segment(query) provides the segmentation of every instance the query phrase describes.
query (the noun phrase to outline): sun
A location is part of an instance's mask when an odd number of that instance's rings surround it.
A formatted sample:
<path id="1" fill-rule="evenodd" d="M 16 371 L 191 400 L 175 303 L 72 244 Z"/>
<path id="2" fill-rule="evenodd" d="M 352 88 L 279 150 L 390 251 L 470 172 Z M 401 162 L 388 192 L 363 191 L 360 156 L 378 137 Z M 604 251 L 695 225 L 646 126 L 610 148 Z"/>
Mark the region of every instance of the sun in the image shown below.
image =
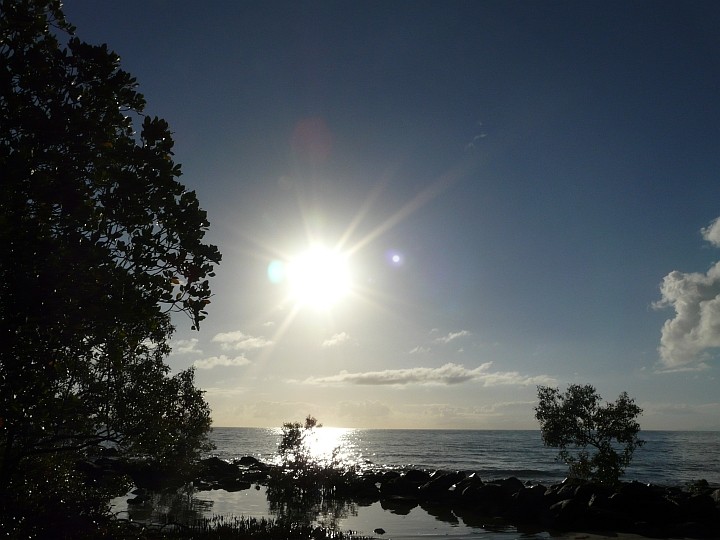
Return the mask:
<path id="1" fill-rule="evenodd" d="M 332 307 L 349 294 L 351 287 L 351 279 L 347 255 L 337 250 L 331 249 L 321 245 L 316 245 L 288 262 L 286 274 L 292 300 L 298 305 L 314 308 L 320 310 L 326 310 Z"/>

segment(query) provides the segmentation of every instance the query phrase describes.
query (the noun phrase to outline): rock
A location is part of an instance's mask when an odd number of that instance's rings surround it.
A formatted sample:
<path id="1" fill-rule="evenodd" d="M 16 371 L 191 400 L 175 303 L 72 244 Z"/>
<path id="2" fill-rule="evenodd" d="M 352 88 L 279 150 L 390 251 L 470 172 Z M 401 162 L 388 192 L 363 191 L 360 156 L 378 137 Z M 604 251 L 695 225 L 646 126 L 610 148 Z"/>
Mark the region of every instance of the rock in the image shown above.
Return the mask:
<path id="1" fill-rule="evenodd" d="M 408 479 L 406 475 L 402 475 L 388 480 L 381 483 L 380 490 L 380 494 L 382 498 L 391 497 L 400 497 L 416 499 L 418 498 L 418 483 Z"/>
<path id="2" fill-rule="evenodd" d="M 418 502 L 416 498 L 414 499 L 399 497 L 395 497 L 390 499 L 381 499 L 380 504 L 382 509 L 397 515 L 408 515 L 412 510 L 418 506 Z"/>
<path id="3" fill-rule="evenodd" d="M 377 534 L 382 535 L 386 533 L 386 531 L 382 528 L 376 528 L 375 530 L 374 528 L 374 533 Z"/>
<path id="4" fill-rule="evenodd" d="M 509 515 L 513 519 L 522 523 L 527 523 L 537 521 L 547 511 L 546 500 L 544 495 L 547 488 L 542 485 L 532 485 L 530 486 L 525 486 L 520 490 L 511 495 L 511 509 Z"/>
<path id="5" fill-rule="evenodd" d="M 549 511 L 549 516 L 554 527 L 562 530 L 575 529 L 581 527 L 587 515 L 587 506 L 578 500 L 572 499 L 564 499 L 550 506 Z"/>
<path id="6" fill-rule="evenodd" d="M 454 484 L 448 489 L 456 499 L 461 499 L 463 493 L 467 488 L 472 486 L 477 487 L 483 485 L 483 482 L 479 475 L 473 473 Z"/>
<path id="7" fill-rule="evenodd" d="M 430 475 L 428 472 L 421 470 L 413 469 L 406 472 L 404 476 L 408 481 L 413 482 L 418 484 L 418 485 L 426 482 L 430 480 Z"/>
<path id="8" fill-rule="evenodd" d="M 269 476 L 268 472 L 260 470 L 247 470 L 245 471 L 241 471 L 240 478 L 248 482 L 262 482 L 267 480 Z"/>
<path id="9" fill-rule="evenodd" d="M 425 500 L 435 500 L 449 497 L 448 492 L 452 486 L 464 479 L 466 475 L 464 472 L 453 472 L 451 473 L 433 473 L 428 481 L 418 487 L 419 496 Z"/>
<path id="10" fill-rule="evenodd" d="M 248 467 L 258 466 L 261 462 L 256 458 L 252 456 L 244 456 L 239 459 L 233 461 L 233 464 Z"/>
<path id="11" fill-rule="evenodd" d="M 692 495 L 680 504 L 680 509 L 684 517 L 689 521 L 699 521 L 710 520 L 717 515 L 717 511 L 716 504 L 712 496 L 704 494 L 699 494 L 697 495 Z"/>
<path id="12" fill-rule="evenodd" d="M 380 495 L 380 490 L 374 481 L 374 478 L 369 478 L 359 477 L 352 481 L 346 482 L 336 488 L 338 494 L 355 500 L 356 501 L 361 502 L 375 501 L 379 499 Z"/>
<path id="13" fill-rule="evenodd" d="M 135 497 L 127 499 L 127 504 L 130 506 L 136 506 L 144 504 L 147 500 L 148 499 L 144 496 L 140 495 Z"/>
<path id="14" fill-rule="evenodd" d="M 460 495 L 460 502 L 465 507 L 471 507 L 482 515 L 490 516 L 499 515 L 509 508 L 510 497 L 502 486 L 492 483 L 485 483 L 467 486 Z"/>
<path id="15" fill-rule="evenodd" d="M 228 492 L 235 492 L 244 490 L 249 489 L 252 485 L 251 483 L 240 479 L 235 479 L 233 480 L 227 480 L 219 484 L 220 488 Z"/>
<path id="16" fill-rule="evenodd" d="M 510 478 L 494 480 L 490 483 L 496 484 L 501 486 L 506 495 L 511 496 L 524 488 L 525 486 L 522 481 L 515 477 L 508 477 Z"/>
<path id="17" fill-rule="evenodd" d="M 389 470 L 383 472 L 378 480 L 381 483 L 401 476 L 401 473 L 397 471 L 393 470 Z"/>
<path id="18" fill-rule="evenodd" d="M 234 478 L 240 474 L 240 469 L 235 465 L 216 457 L 210 457 L 200 461 L 200 474 L 201 478 L 209 480 L 227 478 L 229 477 Z"/>

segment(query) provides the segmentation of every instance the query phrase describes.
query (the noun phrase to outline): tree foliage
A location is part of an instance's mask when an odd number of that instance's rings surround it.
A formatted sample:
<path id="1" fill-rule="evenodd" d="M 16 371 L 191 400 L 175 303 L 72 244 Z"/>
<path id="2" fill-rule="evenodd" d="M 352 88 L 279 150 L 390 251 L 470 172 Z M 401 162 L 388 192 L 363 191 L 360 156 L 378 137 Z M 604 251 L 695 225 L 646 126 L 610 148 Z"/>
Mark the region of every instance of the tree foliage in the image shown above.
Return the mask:
<path id="1" fill-rule="evenodd" d="M 317 428 L 323 427 L 313 416 L 308 415 L 304 422 L 285 422 L 282 427 L 282 434 L 278 447 L 281 466 L 273 470 L 268 486 L 267 495 L 270 508 L 282 522 L 311 524 L 317 518 L 326 527 L 336 530 L 338 522 L 353 511 L 354 504 L 344 494 L 343 488 L 358 478 L 356 466 L 343 463 L 338 456 L 339 448 L 334 449 L 331 457 L 319 456 L 313 450 L 313 445 L 317 439 Z"/>
<path id="2" fill-rule="evenodd" d="M 570 385 L 564 394 L 557 388 L 538 386 L 539 403 L 535 409 L 535 415 L 540 424 L 542 438 L 545 445 L 559 449 L 558 459 L 568 464 L 571 476 L 611 484 L 617 482 L 631 461 L 635 449 L 645 444 L 638 437 L 640 427 L 636 419 L 643 411 L 624 391 L 614 403 L 601 404 L 601 397 L 592 385 Z"/>
<path id="3" fill-rule="evenodd" d="M 287 468 L 295 472 L 307 471 L 310 467 L 312 463 L 312 454 L 309 446 L 311 437 L 316 428 L 322 427 L 315 417 L 308 415 L 303 423 L 297 422 L 287 422 L 282 425 L 282 435 L 278 447 L 278 451 L 283 465 Z"/>
<path id="4" fill-rule="evenodd" d="M 194 384 L 192 369 L 172 376 L 163 360 L 169 352 L 173 311 L 187 314 L 194 329 L 204 319 L 211 294 L 209 279 L 221 257 L 216 247 L 203 242 L 209 224 L 195 194 L 178 181 L 182 169 L 173 160 L 173 140 L 167 121 L 144 114 L 145 101 L 134 78 L 120 68 L 119 57 L 105 45 L 89 45 L 75 36 L 75 28 L 65 19 L 59 0 L 0 0 L 0 295 L 1 347 L 0 356 L 0 494 L 7 486 L 25 458 L 81 451 L 112 443 L 128 455 L 139 455 L 161 460 L 190 458 L 203 448 L 210 425 L 209 407 Z"/>

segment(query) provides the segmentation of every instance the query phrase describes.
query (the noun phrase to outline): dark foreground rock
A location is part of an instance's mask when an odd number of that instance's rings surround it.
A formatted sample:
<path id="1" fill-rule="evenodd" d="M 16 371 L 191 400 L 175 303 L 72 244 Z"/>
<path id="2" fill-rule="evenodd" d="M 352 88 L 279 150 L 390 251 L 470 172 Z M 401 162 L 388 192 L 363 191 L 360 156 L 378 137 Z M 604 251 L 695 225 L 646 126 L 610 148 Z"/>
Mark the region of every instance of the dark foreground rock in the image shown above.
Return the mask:
<path id="1" fill-rule="evenodd" d="M 475 516 L 477 522 L 501 520 L 508 524 L 550 531 L 607 531 L 632 533 L 655 537 L 720 538 L 720 490 L 696 486 L 692 491 L 631 482 L 620 484 L 615 490 L 602 485 L 576 480 L 567 480 L 557 485 L 526 484 L 516 478 L 509 478 L 484 481 L 476 476 L 459 473 L 434 473 L 429 481 L 417 480 L 413 482 L 410 475 L 402 475 L 389 479 L 380 485 L 380 500 L 384 507 L 410 501 L 424 507 L 429 504 L 438 512 L 451 511 L 456 516 Z"/>
<path id="2" fill-rule="evenodd" d="M 686 489 L 625 481 L 614 488 L 575 479 L 548 486 L 524 482 L 517 478 L 483 480 L 478 475 L 459 472 L 409 470 L 403 471 L 369 472 L 337 476 L 337 482 L 330 491 L 345 500 L 366 504 L 379 501 L 382 507 L 397 513 L 407 513 L 418 505 L 442 520 L 444 515 L 455 520 L 461 518 L 468 525 L 494 523 L 514 525 L 525 530 L 548 531 L 617 532 L 664 538 L 720 538 L 720 489 L 701 481 Z M 200 461 L 194 484 L 198 489 L 222 489 L 229 491 L 248 489 L 254 484 L 269 485 L 276 467 L 247 456 L 232 463 L 214 457 Z M 97 472 L 91 467 L 87 466 L 89 474 Z"/>

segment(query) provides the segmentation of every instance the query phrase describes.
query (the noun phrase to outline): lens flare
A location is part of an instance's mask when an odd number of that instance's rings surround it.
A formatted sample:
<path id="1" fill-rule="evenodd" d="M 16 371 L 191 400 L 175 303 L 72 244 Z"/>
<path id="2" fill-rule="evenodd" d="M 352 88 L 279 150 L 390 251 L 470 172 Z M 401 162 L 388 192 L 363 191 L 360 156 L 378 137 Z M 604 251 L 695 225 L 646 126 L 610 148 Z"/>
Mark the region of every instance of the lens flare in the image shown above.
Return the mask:
<path id="1" fill-rule="evenodd" d="M 281 261 L 275 260 L 268 265 L 267 273 L 269 281 L 274 284 L 278 284 L 284 281 L 286 272 L 284 264 Z"/>

